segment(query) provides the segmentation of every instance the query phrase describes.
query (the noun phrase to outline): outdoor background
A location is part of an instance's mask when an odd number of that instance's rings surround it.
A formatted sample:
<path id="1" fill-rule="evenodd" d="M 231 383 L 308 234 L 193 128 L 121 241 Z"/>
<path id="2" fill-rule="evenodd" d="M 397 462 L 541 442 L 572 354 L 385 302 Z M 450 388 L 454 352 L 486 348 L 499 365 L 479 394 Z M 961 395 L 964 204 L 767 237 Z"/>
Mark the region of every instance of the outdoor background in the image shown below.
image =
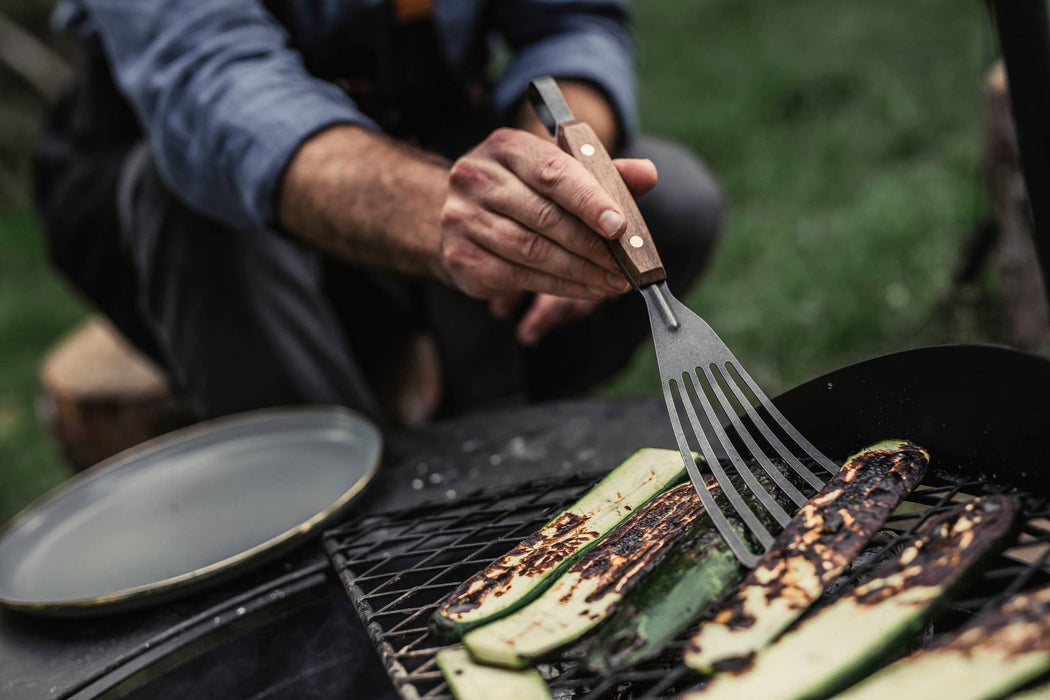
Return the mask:
<path id="1" fill-rule="evenodd" d="M 958 288 L 951 282 L 969 240 L 990 211 L 981 176 L 982 82 L 996 52 L 985 8 L 980 0 L 680 0 L 637 3 L 640 74 L 644 129 L 688 143 L 707 160 L 724 185 L 730 206 L 727 233 L 711 272 L 686 302 L 709 321 L 771 396 L 837 367 L 886 352 L 937 343 L 980 341 L 1007 343 L 994 264 L 973 284 Z M 49 269 L 27 194 L 27 155 L 45 103 L 25 82 L 0 64 L 0 521 L 67 476 L 56 449 L 35 414 L 39 360 L 47 348 L 86 313 L 85 307 Z M 653 353 L 644 349 L 624 375 L 601 390 L 604 395 L 652 395 L 660 391 Z M 0 0 L 0 11 L 44 37 L 50 1 Z"/>

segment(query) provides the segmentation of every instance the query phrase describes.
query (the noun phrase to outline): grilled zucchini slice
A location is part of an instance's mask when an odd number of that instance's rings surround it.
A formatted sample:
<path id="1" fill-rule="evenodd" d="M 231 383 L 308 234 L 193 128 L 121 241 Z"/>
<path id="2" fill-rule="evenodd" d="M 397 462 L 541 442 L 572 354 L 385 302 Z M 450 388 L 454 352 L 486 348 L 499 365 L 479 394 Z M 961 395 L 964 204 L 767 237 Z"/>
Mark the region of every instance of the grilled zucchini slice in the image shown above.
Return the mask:
<path id="1" fill-rule="evenodd" d="M 664 449 L 646 448 L 636 452 L 584 495 L 572 506 L 485 569 L 456 588 L 432 616 L 430 626 L 432 631 L 441 636 L 458 638 L 471 629 L 501 617 L 521 607 L 536 597 L 562 572 L 593 546 L 599 539 L 657 494 L 684 478 L 684 467 L 680 452 Z"/>
<path id="2" fill-rule="evenodd" d="M 436 656 L 436 662 L 456 700 L 488 700 L 497 696 L 509 700 L 549 700 L 551 695 L 548 687 L 536 669 L 520 670 L 511 670 L 491 667 L 476 663 L 463 647 L 449 647 L 439 651 Z"/>
<path id="3" fill-rule="evenodd" d="M 928 463 L 928 452 L 907 441 L 887 440 L 867 448 L 850 457 L 841 469 L 818 494 L 807 502 L 779 536 L 725 607 L 711 620 L 703 624 L 687 646 L 684 660 L 689 667 L 702 673 L 746 668 L 755 652 L 769 643 L 803 613 L 854 558 L 905 496 L 921 481 Z"/>
<path id="4" fill-rule="evenodd" d="M 691 530 L 675 547 L 668 557 L 662 562 L 637 586 L 628 592 L 623 601 L 600 629 L 587 652 L 586 663 L 591 670 L 604 673 L 612 670 L 625 668 L 654 657 L 670 642 L 693 623 L 702 613 L 740 579 L 744 570 L 706 514 L 700 514 Z M 769 532 L 779 532 L 781 527 L 771 514 L 762 510 L 758 515 Z M 757 474 L 756 478 L 763 487 L 772 493 L 779 493 L 774 482 L 763 474 Z M 730 513 L 729 520 L 743 539 L 749 539 L 742 523 Z M 712 478 L 708 482 L 708 489 L 717 496 L 720 491 L 717 481 Z M 793 505 L 785 498 L 781 504 L 786 510 Z"/>
<path id="5" fill-rule="evenodd" d="M 889 697 L 898 700 L 926 700 L 932 697 L 950 697 L 956 700 L 981 700 L 1001 697 L 1050 669 L 1050 585 L 1013 598 L 989 614 L 981 615 L 947 638 L 894 663 L 836 697 L 842 700 L 882 700 Z"/>
<path id="6" fill-rule="evenodd" d="M 512 668 L 522 667 L 551 652 L 574 641 L 600 623 L 623 597 L 624 593 L 663 559 L 690 529 L 704 508 L 691 483 L 685 483 L 655 498 L 618 527 L 567 571 L 539 597 L 521 609 L 501 619 L 467 633 L 462 640 L 474 658 L 486 663 Z"/>
<path id="7" fill-rule="evenodd" d="M 898 556 L 877 566 L 868 581 L 815 614 L 758 654 L 753 665 L 741 674 L 720 674 L 704 689 L 686 696 L 713 700 L 760 697 L 764 700 L 799 700 L 803 698 L 827 697 L 859 678 L 888 653 L 918 632 L 945 599 L 991 556 L 998 553 L 1014 533 L 1018 507 L 1013 499 L 1005 496 L 992 496 L 972 501 L 958 509 L 929 519 L 917 530 L 917 539 Z"/>
<path id="8" fill-rule="evenodd" d="M 625 668 L 656 656 L 672 639 L 685 629 L 710 605 L 718 599 L 741 578 L 744 569 L 706 516 L 701 516 L 705 522 L 680 543 L 678 548 L 640 585 L 627 594 L 623 602 L 598 633 L 587 654 L 587 665 L 592 671 L 603 672 Z"/>

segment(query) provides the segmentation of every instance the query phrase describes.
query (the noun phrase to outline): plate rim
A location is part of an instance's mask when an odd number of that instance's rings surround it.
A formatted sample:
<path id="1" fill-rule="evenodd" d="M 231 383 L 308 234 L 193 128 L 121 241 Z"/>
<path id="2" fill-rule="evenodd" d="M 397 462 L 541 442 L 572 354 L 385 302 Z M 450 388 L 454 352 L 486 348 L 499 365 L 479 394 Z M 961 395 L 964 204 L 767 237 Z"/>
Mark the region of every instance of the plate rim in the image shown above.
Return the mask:
<path id="1" fill-rule="evenodd" d="M 110 607 L 163 595 L 236 569 L 240 565 L 308 534 L 349 503 L 370 484 L 378 472 L 384 449 L 383 433 L 372 420 L 346 407 L 335 405 L 268 407 L 209 419 L 162 434 L 119 452 L 72 476 L 38 497 L 16 513 L 0 530 L 0 546 L 11 532 L 17 529 L 38 510 L 63 497 L 67 492 L 80 488 L 155 452 L 182 444 L 199 437 L 267 419 L 312 415 L 342 418 L 357 422 L 374 433 L 377 441 L 376 456 L 353 485 L 323 509 L 304 521 L 246 550 L 194 570 L 149 583 L 95 596 L 60 600 L 39 601 L 11 598 L 0 592 L 0 605 L 16 610 L 41 613 L 82 612 Z"/>

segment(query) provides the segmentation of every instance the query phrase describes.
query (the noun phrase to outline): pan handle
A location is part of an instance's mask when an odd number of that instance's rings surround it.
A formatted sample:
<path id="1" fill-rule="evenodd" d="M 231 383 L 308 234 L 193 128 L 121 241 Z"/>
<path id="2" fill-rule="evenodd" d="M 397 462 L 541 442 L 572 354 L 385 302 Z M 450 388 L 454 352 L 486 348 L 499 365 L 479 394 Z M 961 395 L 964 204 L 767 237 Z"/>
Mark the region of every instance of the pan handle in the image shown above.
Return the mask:
<path id="1" fill-rule="evenodd" d="M 622 209 L 627 221 L 626 230 L 617 240 L 605 240 L 607 246 L 633 285 L 640 288 L 666 279 L 666 274 L 650 233 L 626 185 L 598 137 L 589 125 L 573 118 L 556 84 L 551 78 L 541 78 L 533 82 L 531 94 L 532 104 L 547 127 L 555 134 L 558 145 L 584 165 L 595 177 L 607 192 L 613 196 Z"/>

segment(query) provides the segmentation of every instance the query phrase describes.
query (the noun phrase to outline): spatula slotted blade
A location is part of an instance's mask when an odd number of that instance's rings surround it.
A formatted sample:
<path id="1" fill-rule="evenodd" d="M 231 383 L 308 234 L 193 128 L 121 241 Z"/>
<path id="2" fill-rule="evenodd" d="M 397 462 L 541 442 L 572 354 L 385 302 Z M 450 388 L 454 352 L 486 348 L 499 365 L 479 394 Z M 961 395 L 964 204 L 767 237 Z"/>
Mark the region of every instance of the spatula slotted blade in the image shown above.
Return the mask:
<path id="1" fill-rule="evenodd" d="M 801 507 L 807 497 L 772 461 L 766 452 L 772 452 L 797 478 L 817 490 L 826 482 L 801 462 L 799 452 L 833 475 L 839 468 L 803 437 L 761 391 L 729 349 L 705 321 L 673 297 L 664 281 L 642 288 L 650 318 L 665 401 L 676 439 L 691 480 L 715 526 L 739 560 L 751 569 L 773 542 L 774 531 L 786 525 L 791 516 L 782 504 L 785 499 Z M 729 516 L 706 487 L 705 476 L 692 456 L 698 452 L 716 480 L 733 514 Z M 767 478 L 761 481 L 752 470 L 752 464 L 759 465 Z M 732 474 L 726 471 L 725 462 L 732 466 Z M 744 420 L 757 435 L 752 435 Z"/>

